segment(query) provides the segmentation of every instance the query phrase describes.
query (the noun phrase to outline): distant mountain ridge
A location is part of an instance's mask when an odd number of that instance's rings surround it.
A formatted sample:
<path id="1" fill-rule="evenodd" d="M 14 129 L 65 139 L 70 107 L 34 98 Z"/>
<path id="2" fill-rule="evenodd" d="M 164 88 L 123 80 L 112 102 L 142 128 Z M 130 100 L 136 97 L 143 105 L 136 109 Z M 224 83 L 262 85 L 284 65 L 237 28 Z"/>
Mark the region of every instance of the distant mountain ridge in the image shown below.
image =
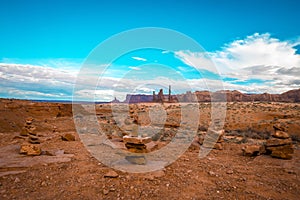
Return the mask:
<path id="1" fill-rule="evenodd" d="M 257 94 L 246 94 L 236 90 L 231 91 L 229 90 L 224 90 L 213 92 L 206 91 L 186 92 L 185 94 L 171 95 L 173 102 L 207 102 L 216 101 L 239 102 L 250 102 L 254 101 L 265 102 L 288 102 L 293 103 L 300 102 L 300 89 L 295 89 L 279 94 L 271 94 L 267 93 Z M 127 94 L 125 102 L 128 103 L 153 102 L 154 97 L 153 95 L 137 94 Z"/>

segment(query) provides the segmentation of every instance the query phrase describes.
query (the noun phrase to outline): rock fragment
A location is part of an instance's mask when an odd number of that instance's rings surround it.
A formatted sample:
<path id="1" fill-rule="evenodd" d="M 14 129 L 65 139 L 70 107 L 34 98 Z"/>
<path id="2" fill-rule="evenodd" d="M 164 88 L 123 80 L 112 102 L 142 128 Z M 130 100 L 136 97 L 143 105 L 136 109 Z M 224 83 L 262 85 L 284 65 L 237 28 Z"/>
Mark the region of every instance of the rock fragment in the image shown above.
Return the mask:
<path id="1" fill-rule="evenodd" d="M 119 176 L 118 173 L 113 170 L 109 170 L 104 176 L 106 178 L 117 178 Z"/>
<path id="2" fill-rule="evenodd" d="M 62 134 L 61 139 L 64 141 L 75 141 L 75 136 L 73 134 L 67 133 L 63 135 Z"/>
<path id="3" fill-rule="evenodd" d="M 245 156 L 257 156 L 262 154 L 265 153 L 265 149 L 263 145 L 253 144 L 251 145 L 246 145 L 246 146 L 242 148 L 243 154 Z"/>
<path id="4" fill-rule="evenodd" d="M 40 147 L 41 146 L 33 145 L 35 144 L 24 143 L 23 145 L 22 143 L 20 150 L 20 154 L 25 154 L 29 156 L 36 156 L 41 155 L 42 151 Z"/>

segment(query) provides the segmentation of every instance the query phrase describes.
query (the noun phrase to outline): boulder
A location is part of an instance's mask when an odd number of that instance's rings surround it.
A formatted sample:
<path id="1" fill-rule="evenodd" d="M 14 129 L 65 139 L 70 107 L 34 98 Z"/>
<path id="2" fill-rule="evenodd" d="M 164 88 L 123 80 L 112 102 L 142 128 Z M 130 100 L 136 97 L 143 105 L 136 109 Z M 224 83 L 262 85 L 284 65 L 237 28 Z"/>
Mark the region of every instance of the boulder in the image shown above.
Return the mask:
<path id="1" fill-rule="evenodd" d="M 291 159 L 294 152 L 292 144 L 288 144 L 290 145 L 286 145 L 274 147 L 270 147 L 266 150 L 270 151 L 271 154 L 269 154 L 273 157 L 284 159 Z"/>
<path id="2" fill-rule="evenodd" d="M 251 145 L 248 145 L 242 148 L 243 154 L 245 156 L 257 156 L 261 154 L 265 153 L 265 149 L 264 146 L 255 144 Z"/>

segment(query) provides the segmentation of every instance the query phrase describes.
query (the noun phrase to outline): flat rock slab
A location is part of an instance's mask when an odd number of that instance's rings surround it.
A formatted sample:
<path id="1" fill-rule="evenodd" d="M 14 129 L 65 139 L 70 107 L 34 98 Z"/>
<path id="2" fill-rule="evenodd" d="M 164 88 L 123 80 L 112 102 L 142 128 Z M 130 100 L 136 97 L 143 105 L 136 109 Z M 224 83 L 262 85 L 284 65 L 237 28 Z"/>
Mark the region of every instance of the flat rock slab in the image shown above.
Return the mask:
<path id="1" fill-rule="evenodd" d="M 288 133 L 281 131 L 277 130 L 271 135 L 275 138 L 284 139 L 288 139 L 290 137 Z"/>
<path id="2" fill-rule="evenodd" d="M 6 146 L 0 147 L 0 170 L 3 172 L 0 172 L 0 176 L 11 174 L 21 173 L 24 172 L 24 168 L 28 168 L 37 165 L 47 164 L 54 163 L 70 162 L 72 157 L 75 155 L 71 154 L 65 154 L 54 156 L 40 155 L 42 156 L 28 156 L 19 154 L 20 145 L 8 145 Z M 19 169 L 21 168 L 22 170 Z"/>
<path id="3" fill-rule="evenodd" d="M 289 139 L 285 139 L 271 138 L 272 139 L 268 139 L 266 142 L 266 147 L 280 146 L 292 144 L 292 141 L 289 137 Z"/>
<path id="4" fill-rule="evenodd" d="M 143 156 L 126 156 L 125 159 L 131 163 L 134 164 L 141 165 L 145 165 L 147 162 L 146 158 Z"/>
<path id="5" fill-rule="evenodd" d="M 119 175 L 116 171 L 112 170 L 110 170 L 103 176 L 106 178 L 117 178 Z"/>
<path id="6" fill-rule="evenodd" d="M 153 140 L 149 137 L 139 137 L 129 136 L 125 136 L 124 135 L 123 140 L 125 143 L 138 144 L 146 144 L 152 141 Z"/>
<path id="7" fill-rule="evenodd" d="M 14 170 L 10 171 L 4 171 L 0 172 L 0 177 L 8 175 L 12 175 L 17 174 L 24 173 L 27 171 L 25 170 Z"/>

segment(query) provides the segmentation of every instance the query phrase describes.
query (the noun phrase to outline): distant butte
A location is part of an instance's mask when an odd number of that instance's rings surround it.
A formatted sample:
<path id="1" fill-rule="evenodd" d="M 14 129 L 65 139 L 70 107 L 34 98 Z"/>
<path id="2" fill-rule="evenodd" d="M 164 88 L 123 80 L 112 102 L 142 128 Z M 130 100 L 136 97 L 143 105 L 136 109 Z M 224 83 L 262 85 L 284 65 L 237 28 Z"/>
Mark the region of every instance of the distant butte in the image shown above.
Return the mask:
<path id="1" fill-rule="evenodd" d="M 214 92 L 204 91 L 198 91 L 194 92 L 188 91 L 183 94 L 171 95 L 171 87 L 169 87 L 169 94 L 164 96 L 162 88 L 160 92 L 156 95 L 154 91 L 152 95 L 142 94 L 127 94 L 126 99 L 123 103 L 139 103 L 156 102 L 165 103 L 188 102 L 209 102 L 213 101 L 242 102 L 251 102 L 255 101 L 260 102 L 280 102 L 295 103 L 300 102 L 300 89 L 290 90 L 286 92 L 279 94 L 271 94 L 267 93 L 257 94 L 248 94 L 240 92 L 236 90 L 231 91 L 229 90 L 223 90 Z M 120 103 L 116 98 L 110 103 Z"/>

